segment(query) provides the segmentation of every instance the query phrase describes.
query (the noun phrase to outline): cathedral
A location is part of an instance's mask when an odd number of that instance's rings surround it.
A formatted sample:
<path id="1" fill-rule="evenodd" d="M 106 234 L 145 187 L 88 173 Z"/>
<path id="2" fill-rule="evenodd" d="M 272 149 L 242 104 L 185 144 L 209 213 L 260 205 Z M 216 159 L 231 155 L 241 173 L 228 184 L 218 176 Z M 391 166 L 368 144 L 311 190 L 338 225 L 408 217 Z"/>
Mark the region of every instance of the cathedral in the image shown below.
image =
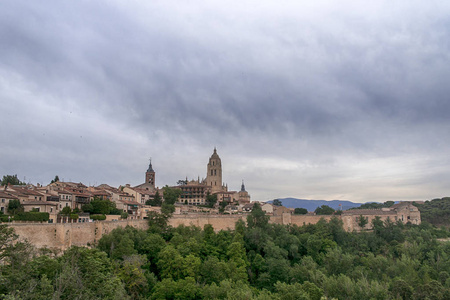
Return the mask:
<path id="1" fill-rule="evenodd" d="M 228 186 L 222 182 L 222 165 L 221 160 L 217 152 L 216 147 L 209 160 L 207 167 L 206 179 L 200 179 L 188 181 L 187 179 L 182 184 L 175 187 L 182 190 L 178 203 L 194 205 L 206 205 L 206 198 L 208 194 L 217 195 L 218 203 L 225 201 L 231 204 L 246 204 L 250 202 L 250 196 L 245 189 L 244 181 L 242 183 L 240 191 L 228 191 Z"/>

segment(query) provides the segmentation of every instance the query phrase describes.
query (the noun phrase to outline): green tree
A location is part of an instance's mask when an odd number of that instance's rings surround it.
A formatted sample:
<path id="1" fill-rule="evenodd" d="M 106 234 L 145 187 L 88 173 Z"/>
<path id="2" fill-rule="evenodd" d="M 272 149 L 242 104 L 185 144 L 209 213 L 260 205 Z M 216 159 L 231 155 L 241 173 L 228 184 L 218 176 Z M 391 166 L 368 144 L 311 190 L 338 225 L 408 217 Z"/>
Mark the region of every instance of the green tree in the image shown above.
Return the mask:
<path id="1" fill-rule="evenodd" d="M 255 203 L 253 207 L 252 212 L 247 217 L 247 224 L 248 228 L 257 228 L 255 227 L 261 228 L 265 228 L 267 225 L 270 218 L 270 217 L 266 215 L 259 204 L 260 203 Z"/>
<path id="2" fill-rule="evenodd" d="M 217 194 L 213 194 L 212 196 L 208 190 L 206 197 L 206 206 L 212 208 L 214 207 L 217 202 Z"/>
<path id="3" fill-rule="evenodd" d="M 274 199 L 272 203 L 274 206 L 282 206 L 282 201 L 278 199 Z"/>
<path id="4" fill-rule="evenodd" d="M 275 288 L 277 292 L 281 299 L 292 300 L 309 300 L 311 299 L 308 294 L 304 291 L 301 284 L 297 283 L 292 284 L 288 284 L 280 282 L 275 283 Z"/>
<path id="5" fill-rule="evenodd" d="M 226 201 L 221 201 L 219 204 L 219 213 L 223 214 L 225 211 L 225 209 L 228 204 L 228 202 Z"/>
<path id="6" fill-rule="evenodd" d="M 177 201 L 181 193 L 181 190 L 176 188 L 172 188 L 166 185 L 167 186 L 163 187 L 163 194 L 164 202 L 168 204 L 175 204 Z"/>
<path id="7" fill-rule="evenodd" d="M 70 215 L 72 211 L 71 207 L 68 206 L 64 207 L 61 211 L 61 215 L 66 216 L 70 216 Z"/>
<path id="8" fill-rule="evenodd" d="M 357 218 L 357 222 L 358 226 L 362 229 L 366 228 L 365 227 L 369 222 L 367 218 L 361 215 L 358 217 Z"/>
<path id="9" fill-rule="evenodd" d="M 105 253 L 97 249 L 91 249 L 80 247 L 73 247 L 66 251 L 60 259 L 62 267 L 55 281 L 55 290 L 54 299 L 125 299 L 127 298 L 123 283 L 114 271 L 113 265 Z"/>
<path id="10" fill-rule="evenodd" d="M 49 183 L 52 183 L 59 182 L 60 180 L 58 175 L 56 175 L 54 179 Z"/>
<path id="11" fill-rule="evenodd" d="M 13 175 L 4 175 L 2 180 L 1 183 L 2 186 L 5 186 L 9 184 L 14 185 L 25 185 L 26 183 L 19 180 L 17 176 L 17 174 Z"/>
<path id="12" fill-rule="evenodd" d="M 332 215 L 335 211 L 334 209 L 326 205 L 322 205 L 321 207 L 316 208 L 315 213 L 318 215 Z"/>
<path id="13" fill-rule="evenodd" d="M 191 277 L 187 277 L 187 278 L 176 281 L 169 278 L 164 279 L 160 282 L 155 285 L 154 292 L 151 299 L 201 299 L 201 290 L 200 286 L 196 284 L 195 279 Z"/>
<path id="14" fill-rule="evenodd" d="M 83 212 L 88 213 L 93 213 L 94 209 L 93 205 L 90 203 L 86 203 L 88 204 L 83 204 L 81 208 Z"/>
<path id="15" fill-rule="evenodd" d="M 94 198 L 90 203 L 92 206 L 92 212 L 90 213 L 97 214 L 109 214 L 116 208 L 115 203 L 110 201 L 111 200 L 105 200 L 95 197 Z"/>
<path id="16" fill-rule="evenodd" d="M 174 205 L 170 204 L 168 204 L 164 202 L 161 207 L 161 213 L 160 213 L 153 211 L 148 211 L 147 216 L 149 227 L 148 231 L 152 233 L 156 233 L 163 234 L 167 232 L 169 228 L 168 223 L 169 218 L 170 218 L 175 210 L 175 209 Z"/>
<path id="17" fill-rule="evenodd" d="M 22 205 L 18 199 L 11 199 L 8 204 L 8 208 L 7 210 L 9 214 L 15 215 L 18 213 L 23 212 L 24 209 Z"/>
<path id="18" fill-rule="evenodd" d="M 15 233 L 13 228 L 6 225 L 4 225 L 0 224 L 0 265 L 1 265 L 6 257 L 9 257 L 14 249 L 14 244 L 17 239 L 18 239 L 18 235 L 16 234 Z"/>
<path id="19" fill-rule="evenodd" d="M 186 180 L 179 180 L 177 181 L 177 185 L 180 185 L 178 186 L 183 185 L 187 185 L 188 181 L 187 178 Z"/>
<path id="20" fill-rule="evenodd" d="M 174 280 L 178 280 L 184 278 L 184 267 L 183 269 L 184 259 L 180 254 L 172 245 L 168 245 L 168 246 L 161 250 L 158 255 L 157 265 L 159 270 L 161 278 L 169 278 Z"/>
<path id="21" fill-rule="evenodd" d="M 123 261 L 120 266 L 118 275 L 120 279 L 124 282 L 125 288 L 130 296 L 134 299 L 139 299 L 139 296 L 148 294 L 149 290 L 148 282 L 143 267 L 147 262 L 147 257 L 140 255 L 132 255 L 130 256 L 125 256 Z"/>
<path id="22" fill-rule="evenodd" d="M 298 214 L 303 215 L 308 213 L 307 209 L 303 208 L 295 208 L 294 210 L 294 214 Z"/>
<path id="23" fill-rule="evenodd" d="M 161 195 L 160 197 L 159 191 L 156 191 L 155 195 L 154 195 L 153 199 L 151 199 L 147 200 L 145 204 L 147 205 L 156 206 L 161 206 L 162 202 Z"/>
<path id="24" fill-rule="evenodd" d="M 78 214 L 76 214 L 72 213 L 71 215 L 70 213 L 70 219 L 73 221 L 78 219 L 79 218 Z"/>

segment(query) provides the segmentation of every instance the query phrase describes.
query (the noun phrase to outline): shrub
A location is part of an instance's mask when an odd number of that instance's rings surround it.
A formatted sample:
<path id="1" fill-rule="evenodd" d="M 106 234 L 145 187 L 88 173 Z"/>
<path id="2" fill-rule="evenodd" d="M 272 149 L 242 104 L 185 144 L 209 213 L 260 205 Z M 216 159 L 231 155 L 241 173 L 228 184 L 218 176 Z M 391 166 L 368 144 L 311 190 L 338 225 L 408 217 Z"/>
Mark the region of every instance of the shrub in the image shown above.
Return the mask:
<path id="1" fill-rule="evenodd" d="M 49 213 L 45 212 L 20 212 L 15 215 L 14 220 L 27 221 L 43 222 L 49 220 Z"/>
<path id="2" fill-rule="evenodd" d="M 90 219 L 95 220 L 104 220 L 106 219 L 106 215 L 102 214 L 98 214 L 96 215 L 92 215 L 91 214 Z"/>
<path id="3" fill-rule="evenodd" d="M 8 222 L 9 221 L 8 217 L 10 216 L 4 215 L 0 215 L 0 222 Z"/>

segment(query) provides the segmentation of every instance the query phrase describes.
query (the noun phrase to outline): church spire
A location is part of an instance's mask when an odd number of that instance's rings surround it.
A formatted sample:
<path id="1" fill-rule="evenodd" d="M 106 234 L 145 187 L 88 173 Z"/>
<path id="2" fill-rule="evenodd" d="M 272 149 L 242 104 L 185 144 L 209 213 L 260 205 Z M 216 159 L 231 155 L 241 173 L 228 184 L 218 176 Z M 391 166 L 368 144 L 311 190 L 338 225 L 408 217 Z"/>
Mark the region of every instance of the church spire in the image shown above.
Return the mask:
<path id="1" fill-rule="evenodd" d="M 244 180 L 242 180 L 241 191 L 244 192 L 245 192 L 245 189 Z"/>
<path id="2" fill-rule="evenodd" d="M 151 158 L 149 160 L 149 166 L 145 174 L 145 183 L 149 183 L 150 184 L 154 187 L 155 187 L 155 171 L 153 170 Z"/>
<path id="3" fill-rule="evenodd" d="M 150 161 L 149 166 L 147 172 L 154 172 L 153 167 L 152 169 L 152 165 L 151 158 L 148 160 Z"/>

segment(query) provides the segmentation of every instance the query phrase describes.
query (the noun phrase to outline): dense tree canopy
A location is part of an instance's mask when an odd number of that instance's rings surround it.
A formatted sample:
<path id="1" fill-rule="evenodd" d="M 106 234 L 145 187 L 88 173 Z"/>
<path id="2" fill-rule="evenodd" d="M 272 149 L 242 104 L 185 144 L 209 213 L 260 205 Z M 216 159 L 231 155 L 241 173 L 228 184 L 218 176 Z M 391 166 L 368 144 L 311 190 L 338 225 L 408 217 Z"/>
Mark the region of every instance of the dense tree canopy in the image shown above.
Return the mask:
<path id="1" fill-rule="evenodd" d="M 145 205 L 157 206 L 161 206 L 162 202 L 162 199 L 158 191 L 157 190 L 153 198 L 146 201 Z"/>
<path id="2" fill-rule="evenodd" d="M 105 215 L 110 214 L 119 215 L 123 212 L 119 210 L 118 210 L 115 203 L 109 200 L 104 200 L 97 197 L 94 197 L 94 198 L 90 203 L 86 204 L 85 203 L 82 207 L 83 212 L 86 212 L 92 214 L 101 214 Z"/>
<path id="3" fill-rule="evenodd" d="M 181 190 L 177 188 L 172 188 L 166 185 L 167 186 L 163 187 L 163 194 L 164 202 L 168 204 L 175 204 L 177 201 L 181 193 Z"/>
<path id="4" fill-rule="evenodd" d="M 425 201 L 425 204 L 412 203 L 418 208 L 421 213 L 421 220 L 430 223 L 436 226 L 444 225 L 449 226 L 450 214 L 450 197 L 445 197 L 441 199 L 436 199 L 429 201 Z"/>
<path id="5" fill-rule="evenodd" d="M 18 199 L 13 199 L 9 201 L 8 205 L 7 210 L 9 214 L 14 215 L 20 212 L 23 212 L 24 209 L 22 205 Z"/>
<path id="6" fill-rule="evenodd" d="M 294 214 L 306 214 L 308 213 L 307 209 L 303 208 L 295 208 L 294 210 Z"/>
<path id="7" fill-rule="evenodd" d="M 315 213 L 318 215 L 332 215 L 335 211 L 334 209 L 326 205 L 322 205 L 322 206 L 316 208 Z"/>
<path id="8" fill-rule="evenodd" d="M 334 216 L 328 223 L 322 219 L 317 224 L 304 226 L 271 224 L 261 208 L 256 206 L 246 222 L 238 221 L 234 231 L 226 230 L 215 232 L 211 225 L 206 225 L 203 229 L 193 226 L 181 226 L 174 228 L 167 225 L 167 215 L 159 214 L 149 215 L 149 229 L 145 231 L 130 227 L 116 229 L 101 238 L 96 248 L 92 249 L 73 247 L 57 258 L 46 252 L 34 257 L 27 244 L 17 243 L 16 237 L 10 228 L 0 225 L 0 278 L 0 298 L 11 299 L 272 299 L 302 299 L 311 300 L 330 299 L 450 299 L 450 242 L 444 240 L 450 237 L 449 230 L 438 229 L 426 223 L 419 225 L 404 225 L 400 223 L 384 222 L 378 217 L 373 222 L 374 231 L 344 232 L 341 220 Z"/>
<path id="9" fill-rule="evenodd" d="M 53 183 L 61 181 L 60 180 L 58 175 L 57 174 L 53 180 L 52 179 L 50 183 Z"/>
<path id="10" fill-rule="evenodd" d="M 278 206 L 282 206 L 282 201 L 278 199 L 274 199 L 272 203 L 273 205 Z"/>
<path id="11" fill-rule="evenodd" d="M 1 182 L 1 186 L 4 186 L 9 184 L 14 185 L 25 185 L 26 183 L 19 180 L 17 174 L 13 175 L 4 175 L 2 180 Z"/>

